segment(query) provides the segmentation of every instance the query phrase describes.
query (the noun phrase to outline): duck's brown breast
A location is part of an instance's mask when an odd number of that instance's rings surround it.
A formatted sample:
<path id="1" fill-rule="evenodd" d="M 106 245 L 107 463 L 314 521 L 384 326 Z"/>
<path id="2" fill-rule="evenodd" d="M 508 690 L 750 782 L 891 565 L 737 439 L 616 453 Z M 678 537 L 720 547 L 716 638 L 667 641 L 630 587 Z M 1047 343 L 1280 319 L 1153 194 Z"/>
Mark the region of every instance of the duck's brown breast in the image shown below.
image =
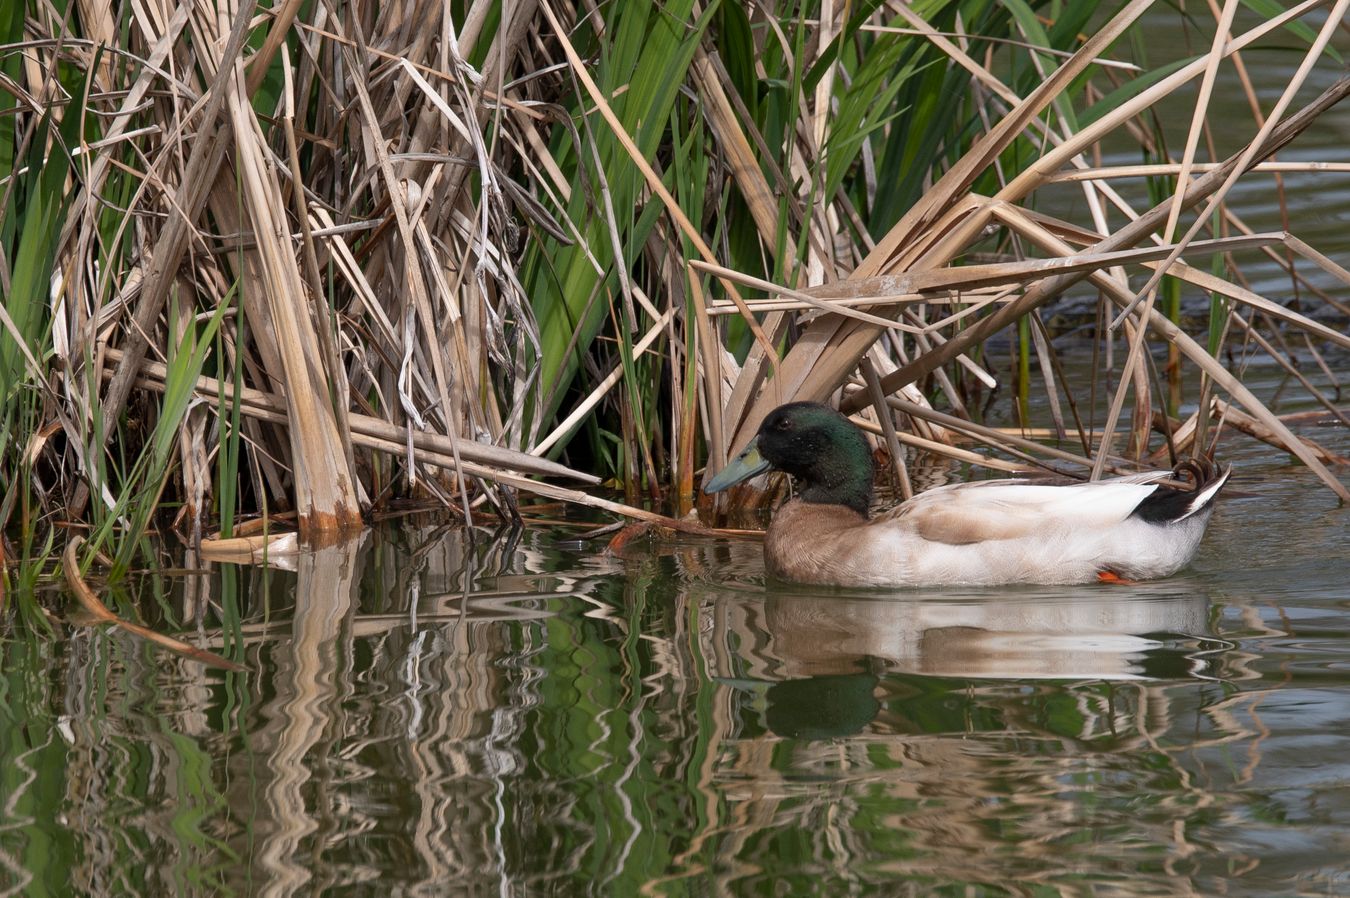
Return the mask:
<path id="1" fill-rule="evenodd" d="M 831 585 L 849 585 L 865 581 L 867 560 L 862 537 L 868 522 L 862 515 L 844 506 L 809 503 L 793 498 L 776 512 L 765 538 L 766 565 L 774 576 L 798 582 Z"/>

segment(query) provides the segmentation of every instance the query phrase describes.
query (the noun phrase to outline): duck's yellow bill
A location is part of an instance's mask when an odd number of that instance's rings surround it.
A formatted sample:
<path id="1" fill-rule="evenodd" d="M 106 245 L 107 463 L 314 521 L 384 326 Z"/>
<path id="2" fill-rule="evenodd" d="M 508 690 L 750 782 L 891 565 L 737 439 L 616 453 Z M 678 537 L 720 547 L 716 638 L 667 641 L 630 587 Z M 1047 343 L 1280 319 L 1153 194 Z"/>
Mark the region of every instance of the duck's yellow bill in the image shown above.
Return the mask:
<path id="1" fill-rule="evenodd" d="M 759 454 L 757 436 L 746 447 L 728 466 L 704 484 L 703 489 L 705 493 L 716 493 L 749 479 L 769 469 L 771 464 Z"/>

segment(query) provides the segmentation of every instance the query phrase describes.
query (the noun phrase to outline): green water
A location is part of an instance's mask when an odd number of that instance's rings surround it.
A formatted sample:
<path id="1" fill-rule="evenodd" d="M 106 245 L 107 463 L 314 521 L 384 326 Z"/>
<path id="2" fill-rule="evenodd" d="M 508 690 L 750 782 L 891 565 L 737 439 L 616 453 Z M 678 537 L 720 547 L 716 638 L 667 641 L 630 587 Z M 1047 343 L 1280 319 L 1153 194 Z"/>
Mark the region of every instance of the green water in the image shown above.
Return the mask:
<path id="1" fill-rule="evenodd" d="M 1350 595 L 1345 554 L 1350 518 L 1309 474 L 1266 447 L 1234 439 L 1227 454 L 1240 469 L 1194 568 L 1171 580 L 1139 585 L 826 594 L 766 582 L 757 544 L 707 541 L 638 542 L 617 558 L 564 527 L 535 530 L 385 529 L 344 547 L 299 558 L 294 571 L 223 566 L 208 575 L 144 580 L 135 605 L 150 621 L 243 659 L 247 674 L 210 671 L 111 630 L 63 626 L 58 640 L 10 639 L 0 644 L 0 893 L 30 895 L 725 895 L 1350 895 Z"/>

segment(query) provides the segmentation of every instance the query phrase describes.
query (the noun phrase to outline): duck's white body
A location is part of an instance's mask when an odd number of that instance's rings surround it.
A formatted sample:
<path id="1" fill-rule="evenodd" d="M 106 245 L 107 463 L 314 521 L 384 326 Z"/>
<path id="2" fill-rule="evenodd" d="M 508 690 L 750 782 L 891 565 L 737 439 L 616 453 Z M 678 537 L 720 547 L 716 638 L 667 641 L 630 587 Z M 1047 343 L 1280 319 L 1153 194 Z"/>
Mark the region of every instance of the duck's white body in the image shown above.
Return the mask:
<path id="1" fill-rule="evenodd" d="M 1011 583 L 1062 584 L 1092 582 L 1106 575 L 1128 580 L 1154 579 L 1174 573 L 1193 559 L 1213 510 L 1212 500 L 1229 476 L 1227 471 L 1194 492 L 1171 520 L 1150 520 L 1136 512 L 1166 473 L 1071 485 L 1048 485 L 1016 481 L 990 481 L 942 487 L 921 494 L 881 516 L 869 519 L 846 507 L 791 500 L 776 512 L 766 537 L 766 561 L 774 575 L 799 582 L 845 586 L 917 586 L 943 584 L 989 585 Z"/>

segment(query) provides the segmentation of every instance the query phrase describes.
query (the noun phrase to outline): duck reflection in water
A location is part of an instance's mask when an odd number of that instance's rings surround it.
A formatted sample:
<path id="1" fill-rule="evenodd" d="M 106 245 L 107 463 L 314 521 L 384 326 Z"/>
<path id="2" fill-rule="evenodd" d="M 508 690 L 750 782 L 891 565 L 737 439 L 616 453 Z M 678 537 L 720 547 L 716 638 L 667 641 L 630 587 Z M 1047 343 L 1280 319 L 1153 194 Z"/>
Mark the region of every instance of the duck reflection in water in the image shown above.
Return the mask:
<path id="1" fill-rule="evenodd" d="M 1203 676 L 1204 662 L 1189 648 L 1175 646 L 1207 638 L 1208 597 L 1174 582 L 1125 599 L 1095 590 L 1067 589 L 1046 593 L 949 596 L 920 600 L 784 592 L 765 596 L 759 620 L 744 622 L 760 631 L 756 652 L 766 678 L 777 680 L 765 692 L 765 722 L 771 731 L 787 738 L 822 739 L 845 737 L 862 731 L 882 709 L 875 694 L 887 673 L 941 678 L 1031 680 L 1130 680 Z"/>

